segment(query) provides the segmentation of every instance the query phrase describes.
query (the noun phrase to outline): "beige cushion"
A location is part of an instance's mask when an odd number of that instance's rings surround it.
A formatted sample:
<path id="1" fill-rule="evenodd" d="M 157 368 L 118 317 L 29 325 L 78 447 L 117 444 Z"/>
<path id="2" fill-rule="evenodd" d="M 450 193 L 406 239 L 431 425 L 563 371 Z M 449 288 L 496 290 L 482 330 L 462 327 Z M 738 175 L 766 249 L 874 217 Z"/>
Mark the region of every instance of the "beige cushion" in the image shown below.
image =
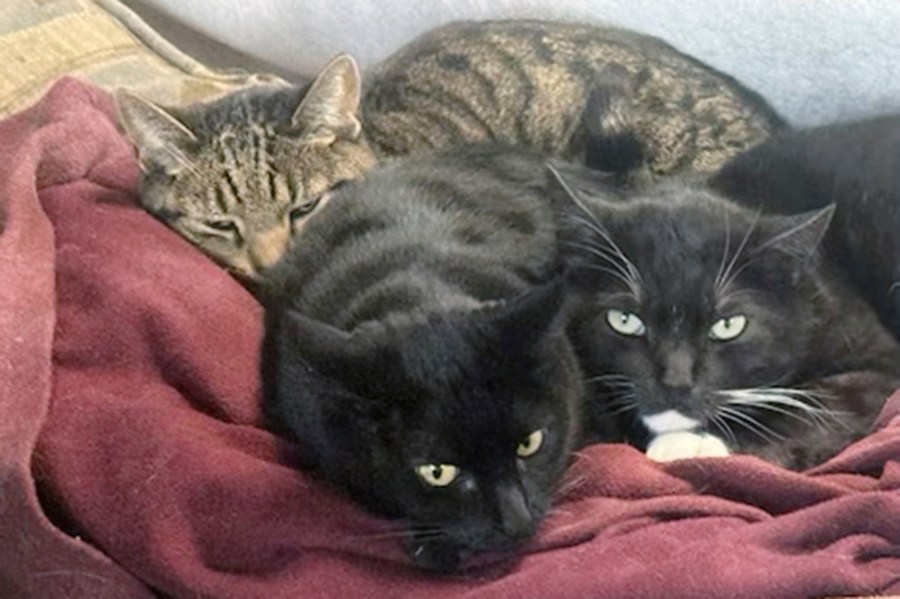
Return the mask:
<path id="1" fill-rule="evenodd" d="M 109 90 L 126 88 L 157 102 L 174 106 L 211 98 L 244 85 L 266 82 L 285 83 L 280 79 L 268 74 L 213 70 L 182 53 L 151 29 L 130 10 L 115 0 L 1 0 L 0 5 L 0 119 L 33 103 L 60 76 L 73 75 Z"/>

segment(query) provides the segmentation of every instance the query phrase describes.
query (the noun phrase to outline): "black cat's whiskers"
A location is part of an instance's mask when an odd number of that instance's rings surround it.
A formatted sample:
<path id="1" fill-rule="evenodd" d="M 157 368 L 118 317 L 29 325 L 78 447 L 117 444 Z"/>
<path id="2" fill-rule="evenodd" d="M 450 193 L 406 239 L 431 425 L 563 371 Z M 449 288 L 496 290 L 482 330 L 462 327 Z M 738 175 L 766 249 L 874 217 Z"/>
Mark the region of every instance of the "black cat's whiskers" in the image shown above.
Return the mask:
<path id="1" fill-rule="evenodd" d="M 401 528 L 397 528 L 378 533 L 350 535 L 351 539 L 363 541 L 372 541 L 415 538 L 421 539 L 442 538 L 449 536 L 448 531 L 443 527 L 435 526 L 437 527 Z"/>
<path id="2" fill-rule="evenodd" d="M 827 408 L 821 400 L 827 397 L 824 393 L 801 389 L 770 387 L 728 390 L 720 392 L 726 399 L 725 404 L 731 406 L 741 406 L 772 411 L 811 425 L 831 430 L 834 424 L 843 424 L 842 418 L 848 416 L 846 412 Z"/>

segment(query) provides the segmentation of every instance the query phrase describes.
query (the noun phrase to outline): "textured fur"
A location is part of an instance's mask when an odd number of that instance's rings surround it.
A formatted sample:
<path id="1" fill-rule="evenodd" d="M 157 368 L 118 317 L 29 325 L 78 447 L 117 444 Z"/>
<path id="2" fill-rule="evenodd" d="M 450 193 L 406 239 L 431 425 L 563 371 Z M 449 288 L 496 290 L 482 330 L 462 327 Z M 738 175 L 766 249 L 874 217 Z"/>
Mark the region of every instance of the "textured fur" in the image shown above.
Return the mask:
<path id="1" fill-rule="evenodd" d="M 829 258 L 855 282 L 896 336 L 900 337 L 900 223 L 900 115 L 889 115 L 863 121 L 834 125 L 784 134 L 735 158 L 713 177 L 712 185 L 740 203 L 770 212 L 790 214 L 822 207 L 830 203 L 836 203 L 834 223 L 822 243 Z"/>
<path id="2" fill-rule="evenodd" d="M 592 423 L 589 427 L 600 439 L 620 434 L 657 456 L 722 455 L 722 447 L 705 435 L 716 435 L 730 451 L 755 454 L 788 467 L 803 468 L 819 463 L 868 430 L 885 398 L 900 381 L 900 348 L 868 305 L 823 261 L 820 245 L 834 207 L 794 216 L 764 216 L 739 206 L 700 186 L 677 181 L 650 190 L 621 196 L 600 188 L 570 204 L 567 233 L 574 283 L 582 297 L 570 327 L 591 388 Z M 741 333 L 727 340 L 722 338 L 723 325 Z M 747 318 L 744 329 L 737 328 L 740 317 Z"/>
<path id="3" fill-rule="evenodd" d="M 521 145 L 606 170 L 645 168 L 656 175 L 687 171 L 712 171 L 740 151 L 758 143 L 782 126 L 781 120 L 762 99 L 727 76 L 683 54 L 659 39 L 616 28 L 541 21 L 516 20 L 454 23 L 426 33 L 380 65 L 368 76 L 361 104 L 366 133 L 381 155 L 396 155 L 459 144 L 465 141 L 494 140 Z"/>
<path id="4" fill-rule="evenodd" d="M 309 88 L 284 90 L 265 87 L 237 92 L 220 100 L 182 110 L 168 110 L 124 93 L 118 99 L 124 127 L 138 148 L 144 171 L 140 194 L 146 208 L 234 273 L 253 280 L 284 253 L 324 191 L 340 181 L 358 178 L 380 159 L 491 139 L 579 162 L 626 177 L 687 171 L 712 171 L 733 155 L 765 139 L 783 124 L 765 102 L 730 78 L 682 54 L 657 39 L 619 29 L 537 21 L 462 22 L 431 31 L 396 54 L 369 76 L 361 99 L 359 72 L 350 56 L 340 56 L 327 65 Z"/>
<path id="5" fill-rule="evenodd" d="M 266 275 L 267 329 L 264 356 L 267 405 L 275 418 L 287 427 L 313 468 L 373 511 L 402 519 L 410 554 L 419 566 L 450 571 L 472 552 L 509 549 L 530 536 L 549 506 L 555 486 L 580 432 L 581 375 L 562 325 L 563 284 L 558 275 L 557 237 L 552 211 L 542 190 L 546 182 L 541 160 L 479 147 L 426 158 L 402 160 L 336 190 L 328 206 L 309 220 L 302 243 Z M 445 488 L 428 487 L 415 472 L 422 464 L 449 464 L 459 468 L 459 478 Z M 534 456 L 517 457 L 517 446 L 535 431 L 542 431 L 543 445 Z"/>
<path id="6" fill-rule="evenodd" d="M 137 147 L 142 167 L 140 195 L 143 206 L 236 275 L 251 281 L 282 257 L 292 237 L 298 233 L 313 210 L 324 205 L 324 192 L 342 181 L 358 178 L 374 164 L 374 157 L 361 135 L 355 112 L 359 97 L 359 77 L 353 62 L 342 57 L 332 62 L 315 82 L 303 89 L 263 86 L 241 90 L 217 100 L 179 110 L 164 108 L 122 91 L 117 98 L 123 125 Z"/>

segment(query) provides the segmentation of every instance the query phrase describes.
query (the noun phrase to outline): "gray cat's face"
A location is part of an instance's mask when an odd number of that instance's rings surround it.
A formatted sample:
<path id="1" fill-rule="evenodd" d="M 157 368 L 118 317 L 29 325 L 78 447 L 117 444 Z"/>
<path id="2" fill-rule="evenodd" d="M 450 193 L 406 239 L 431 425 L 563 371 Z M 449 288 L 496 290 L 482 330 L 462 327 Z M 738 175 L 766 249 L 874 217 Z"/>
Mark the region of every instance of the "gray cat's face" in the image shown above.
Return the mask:
<path id="1" fill-rule="evenodd" d="M 359 95 L 359 82 L 355 64 L 346 56 L 333 61 L 306 92 L 268 88 L 238 92 L 209 104 L 194 106 L 178 115 L 134 96 L 122 93 L 117 97 L 124 127 L 138 148 L 143 172 L 140 195 L 144 207 L 233 273 L 251 280 L 279 260 L 310 218 L 327 203 L 328 190 L 340 182 L 360 177 L 374 165 L 375 157 L 360 134 L 360 126 L 355 116 Z"/>

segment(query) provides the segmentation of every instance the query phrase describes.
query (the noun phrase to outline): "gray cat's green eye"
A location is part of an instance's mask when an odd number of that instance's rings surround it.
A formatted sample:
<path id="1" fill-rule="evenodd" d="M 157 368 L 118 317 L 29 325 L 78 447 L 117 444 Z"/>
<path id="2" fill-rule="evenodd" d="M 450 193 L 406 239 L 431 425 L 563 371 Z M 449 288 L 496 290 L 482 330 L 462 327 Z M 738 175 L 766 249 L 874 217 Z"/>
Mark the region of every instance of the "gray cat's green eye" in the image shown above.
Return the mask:
<path id="1" fill-rule="evenodd" d="M 517 446 L 517 455 L 520 457 L 526 458 L 534 455 L 539 451 L 543 443 L 544 435 L 542 430 L 538 429 L 530 434 Z"/>
<path id="2" fill-rule="evenodd" d="M 606 320 L 610 327 L 616 332 L 623 335 L 637 337 L 642 336 L 646 333 L 646 328 L 642 320 L 636 314 L 629 312 L 613 309 L 609 309 L 606 314 Z"/>
<path id="3" fill-rule="evenodd" d="M 720 341 L 728 341 L 736 338 L 743 333 L 747 324 L 747 318 L 743 315 L 735 315 L 729 317 L 723 318 L 715 322 L 709 331 L 709 335 L 712 339 Z"/>
<path id="4" fill-rule="evenodd" d="M 416 474 L 427 484 L 434 487 L 445 487 L 451 484 L 458 476 L 459 472 L 459 468 L 451 464 L 425 464 L 415 467 Z"/>

